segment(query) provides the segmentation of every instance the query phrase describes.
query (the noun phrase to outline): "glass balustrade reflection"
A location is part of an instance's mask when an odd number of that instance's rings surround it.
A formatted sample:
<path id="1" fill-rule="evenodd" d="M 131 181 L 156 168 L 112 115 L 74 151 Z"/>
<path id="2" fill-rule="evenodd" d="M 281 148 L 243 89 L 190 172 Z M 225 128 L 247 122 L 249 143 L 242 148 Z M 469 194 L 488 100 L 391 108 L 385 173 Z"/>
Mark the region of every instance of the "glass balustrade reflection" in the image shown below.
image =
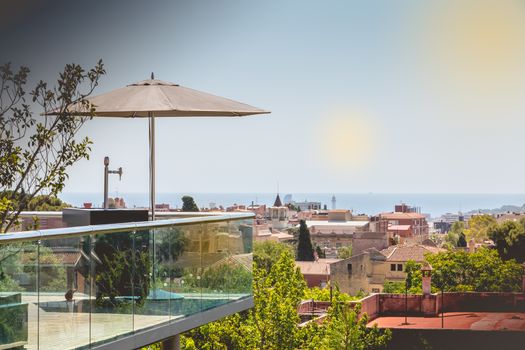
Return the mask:
<path id="1" fill-rule="evenodd" d="M 38 263 L 38 241 L 31 241 L 22 243 L 0 244 L 0 348 L 9 348 L 24 347 L 28 349 L 38 349 L 38 343 Z"/>
<path id="2" fill-rule="evenodd" d="M 113 232 L 102 231 L 89 234 L 77 234 L 66 230 L 49 238 L 33 239 L 31 235 L 22 242 L 12 242 L 7 238 L 0 237 L 0 349 L 21 347 L 28 349 L 84 348 L 108 342 L 153 327 L 173 322 L 251 295 L 251 277 L 252 224 L 250 220 L 207 220 L 203 218 L 202 222 L 178 224 Z M 41 238 L 40 232 L 35 232 L 34 237 Z"/>
<path id="3" fill-rule="evenodd" d="M 91 275 L 90 236 L 82 236 L 82 237 L 42 240 L 38 248 L 38 310 L 39 340 L 39 349 L 77 348 L 90 342 L 90 331 L 89 327 L 91 294 Z"/>

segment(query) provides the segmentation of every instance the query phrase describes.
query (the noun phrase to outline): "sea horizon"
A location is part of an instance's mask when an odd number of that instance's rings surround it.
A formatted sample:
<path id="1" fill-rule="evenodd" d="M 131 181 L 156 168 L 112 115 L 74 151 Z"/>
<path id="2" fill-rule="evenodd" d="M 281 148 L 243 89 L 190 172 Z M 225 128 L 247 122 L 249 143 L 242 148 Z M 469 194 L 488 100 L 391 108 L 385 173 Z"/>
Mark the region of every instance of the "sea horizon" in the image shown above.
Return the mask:
<path id="1" fill-rule="evenodd" d="M 522 207 L 525 203 L 525 194 L 505 193 L 377 193 L 373 192 L 363 193 L 291 193 L 281 192 L 280 196 L 282 201 L 286 195 L 290 194 L 295 202 L 306 201 L 321 202 L 322 206 L 326 205 L 328 209 L 332 208 L 332 196 L 336 196 L 336 209 L 350 209 L 356 214 L 362 214 L 372 215 L 382 212 L 393 211 L 395 204 L 405 203 L 411 206 L 420 208 L 421 212 L 435 218 L 447 213 L 452 213 L 499 209 L 503 206 L 515 206 Z M 193 197 L 198 206 L 206 208 L 213 204 L 225 207 L 237 204 L 241 205 L 258 204 L 272 205 L 277 193 L 251 193 L 189 192 L 181 193 L 159 192 L 156 196 L 156 204 L 167 203 L 172 209 L 180 208 L 182 204 L 181 199 L 182 195 L 189 195 Z M 92 202 L 94 207 L 101 206 L 103 198 L 102 193 L 80 192 L 66 192 L 59 195 L 62 200 L 76 207 L 81 207 L 84 202 Z M 128 208 L 139 207 L 147 207 L 149 203 L 149 193 L 113 192 L 109 197 L 122 197 L 125 201 Z"/>

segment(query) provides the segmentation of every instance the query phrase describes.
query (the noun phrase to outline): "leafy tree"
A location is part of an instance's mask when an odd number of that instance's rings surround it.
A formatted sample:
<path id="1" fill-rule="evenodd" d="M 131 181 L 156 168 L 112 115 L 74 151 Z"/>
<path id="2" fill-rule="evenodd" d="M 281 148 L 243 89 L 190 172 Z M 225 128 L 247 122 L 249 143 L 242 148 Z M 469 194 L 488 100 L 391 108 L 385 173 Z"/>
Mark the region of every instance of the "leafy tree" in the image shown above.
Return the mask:
<path id="1" fill-rule="evenodd" d="M 158 252 L 156 255 L 157 264 L 156 265 L 156 278 L 167 278 L 171 281 L 177 277 L 181 277 L 183 273 L 181 267 L 175 264 L 175 263 L 184 252 L 190 244 L 190 240 L 180 228 L 174 227 L 158 229 L 156 233 L 156 245 L 158 248 Z"/>
<path id="2" fill-rule="evenodd" d="M 389 329 L 383 330 L 379 329 L 376 325 L 372 328 L 367 327 L 368 317 L 365 313 L 359 318 L 360 306 L 353 308 L 348 304 L 340 302 L 333 302 L 328 312 L 328 316 L 320 327 L 312 327 L 317 330 L 311 340 L 307 344 L 306 349 L 326 350 L 337 349 L 353 350 L 384 349 L 391 338 L 391 332 Z"/>
<path id="3" fill-rule="evenodd" d="M 300 348 L 298 341 L 299 319 L 296 309 L 303 296 L 304 289 L 306 285 L 300 271 L 296 268 L 292 253 L 286 250 L 281 253 L 276 263 L 272 265 L 269 271 L 263 268 L 254 267 L 254 275 L 253 288 L 255 307 L 242 315 L 233 315 L 219 322 L 214 322 L 189 332 L 196 348 L 201 349 L 291 349 Z"/>
<path id="4" fill-rule="evenodd" d="M 124 300 L 118 297 L 133 295 L 135 298 L 135 306 L 142 306 L 149 292 L 151 285 L 151 278 L 152 266 L 150 250 L 150 231 L 137 231 L 133 236 L 126 232 L 121 232 L 97 236 L 94 246 L 94 252 L 101 262 L 95 266 L 95 282 L 97 286 L 96 302 L 97 306 L 125 308 L 132 305 L 128 300 Z"/>
<path id="5" fill-rule="evenodd" d="M 189 196 L 183 196 L 181 199 L 183 203 L 182 207 L 182 211 L 185 212 L 197 212 L 200 210 L 199 209 L 194 200 L 193 197 Z"/>
<path id="6" fill-rule="evenodd" d="M 522 266 L 513 260 L 505 261 L 500 258 L 497 251 L 483 248 L 473 253 L 469 253 L 464 251 L 449 251 L 436 254 L 430 254 L 426 255 L 426 261 L 433 267 L 432 277 L 433 291 L 436 292 L 442 289 L 445 291 L 465 291 L 488 292 L 513 292 L 520 291 L 521 287 Z M 407 263 L 406 267 L 407 273 L 407 281 L 410 293 L 420 293 L 422 280 L 420 268 L 422 264 L 414 263 Z"/>
<path id="7" fill-rule="evenodd" d="M 421 277 L 422 279 L 421 270 L 422 264 L 410 260 L 405 264 L 405 268 L 406 276 L 404 282 L 398 281 L 389 281 L 387 279 L 384 283 L 384 287 L 383 292 L 386 293 L 400 294 L 405 293 L 405 290 L 412 294 L 420 293 L 422 289 L 421 284 Z"/>
<path id="8" fill-rule="evenodd" d="M 493 225 L 489 228 L 488 233 L 489 238 L 494 241 L 500 257 L 506 260 L 513 259 L 521 263 L 525 262 L 525 219 L 521 219 L 519 222 L 510 221 L 506 221 L 500 224 Z"/>
<path id="9" fill-rule="evenodd" d="M 314 261 L 313 248 L 312 243 L 310 237 L 310 233 L 308 228 L 304 220 L 300 220 L 299 234 L 297 250 L 297 261 Z"/>
<path id="10" fill-rule="evenodd" d="M 488 230 L 492 225 L 496 224 L 496 220 L 492 216 L 484 214 L 486 215 L 475 215 L 470 218 L 468 222 L 468 229 L 464 230 L 466 237 L 467 241 L 473 239 L 477 242 L 482 242 L 488 239 Z"/>
<path id="11" fill-rule="evenodd" d="M 184 277 L 184 286 L 193 290 L 200 288 L 204 291 L 216 291 L 225 292 L 227 291 L 235 293 L 247 292 L 251 287 L 252 277 L 252 273 L 243 266 L 225 263 L 215 266 L 211 266 L 207 268 L 199 275 L 196 273 L 187 273 Z"/>
<path id="12" fill-rule="evenodd" d="M 422 277 L 421 273 L 421 269 L 422 265 L 410 259 L 405 265 L 406 279 L 406 283 L 408 290 L 412 292 L 417 291 L 421 289 L 421 282 L 420 282 Z"/>
<path id="13" fill-rule="evenodd" d="M 341 344 L 346 344 L 348 349 L 380 349 L 389 340 L 390 332 L 366 327 L 368 320 L 365 316 L 358 321 L 357 315 L 359 311 L 350 309 L 345 302 L 352 297 L 335 291 L 328 319 L 320 326 L 313 322 L 304 327 L 299 326 L 300 320 L 297 311 L 298 304 L 305 296 L 306 285 L 300 272 L 295 266 L 292 252 L 285 245 L 279 244 L 283 247 L 278 258 L 267 271 L 267 265 L 258 266 L 254 263 L 254 280 L 253 284 L 255 307 L 248 311 L 230 316 L 220 321 L 211 323 L 190 331 L 180 338 L 182 350 L 205 349 L 259 349 L 263 350 L 322 349 L 342 349 Z M 271 247 L 272 255 L 277 249 L 278 243 L 264 246 L 264 248 Z M 324 294 L 327 290 L 318 290 L 313 292 Z M 266 263 L 268 259 L 261 259 Z"/>
<path id="14" fill-rule="evenodd" d="M 340 292 L 336 285 L 331 291 L 329 287 L 321 288 L 316 287 L 312 288 L 306 288 L 304 294 L 304 299 L 307 300 L 312 299 L 316 301 L 330 301 L 335 299 L 339 301 L 344 302 L 356 300 L 360 299 L 360 296 L 352 296 L 348 294 Z"/>
<path id="15" fill-rule="evenodd" d="M 326 254 L 325 253 L 321 248 L 320 246 L 316 245 L 315 250 L 318 257 L 319 258 L 326 258 Z"/>
<path id="16" fill-rule="evenodd" d="M 351 257 L 352 255 L 352 245 L 347 245 L 347 246 L 339 248 L 338 251 L 337 257 L 340 259 L 346 259 Z"/>
<path id="17" fill-rule="evenodd" d="M 461 232 L 457 241 L 457 247 L 467 247 L 467 243 L 465 235 L 463 232 Z"/>
<path id="18" fill-rule="evenodd" d="M 458 241 L 460 237 L 461 234 L 464 234 L 465 227 L 465 223 L 461 221 L 457 221 L 453 223 L 451 228 L 445 237 L 445 243 L 444 245 L 450 249 L 452 249 L 458 246 Z"/>
<path id="19" fill-rule="evenodd" d="M 406 282 L 394 281 L 385 280 L 383 287 L 383 292 L 385 293 L 400 294 L 405 293 L 405 286 Z"/>
<path id="20" fill-rule="evenodd" d="M 5 232 L 17 225 L 20 212 L 27 209 L 30 202 L 38 195 L 45 192 L 54 197 L 63 189 L 67 176 L 67 169 L 80 160 L 89 156 L 91 141 L 87 138 L 78 141 L 76 137 L 79 130 L 95 111 L 86 98 L 91 95 L 98 84 L 100 77 L 106 73 L 101 60 L 97 65 L 88 71 L 75 64 L 68 64 L 59 76 L 56 87 L 50 88 L 41 80 L 29 94 L 25 91 L 30 69 L 22 67 L 15 73 L 9 63 L 0 67 L 0 232 Z M 29 103 L 39 106 L 45 114 L 53 112 L 55 116 L 35 116 Z M 85 110 L 88 116 L 78 117 L 69 112 L 79 106 Z"/>
<path id="21" fill-rule="evenodd" d="M 253 256 L 254 264 L 255 268 L 263 269 L 269 273 L 273 265 L 279 260 L 280 256 L 284 253 L 289 253 L 293 255 L 293 250 L 291 246 L 287 244 L 273 241 L 264 241 L 262 242 L 255 242 L 254 247 L 254 252 Z"/>
<path id="22" fill-rule="evenodd" d="M 28 204 L 27 210 L 32 211 L 62 211 L 64 208 L 71 207 L 71 205 L 62 201 L 58 198 L 54 196 L 46 195 L 36 195 Z"/>

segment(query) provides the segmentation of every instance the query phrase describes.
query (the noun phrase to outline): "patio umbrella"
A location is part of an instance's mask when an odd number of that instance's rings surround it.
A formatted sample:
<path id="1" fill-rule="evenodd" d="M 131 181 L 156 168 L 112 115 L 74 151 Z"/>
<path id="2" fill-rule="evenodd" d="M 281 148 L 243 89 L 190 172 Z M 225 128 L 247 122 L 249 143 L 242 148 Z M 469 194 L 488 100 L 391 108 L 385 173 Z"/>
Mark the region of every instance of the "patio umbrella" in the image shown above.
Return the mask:
<path id="1" fill-rule="evenodd" d="M 266 114 L 270 112 L 243 103 L 187 88 L 176 84 L 155 79 L 152 72 L 151 79 L 138 82 L 88 99 L 96 108 L 95 117 L 149 118 L 150 192 L 150 202 L 153 221 L 155 218 L 155 118 L 160 117 L 239 117 L 258 114 Z M 79 106 L 77 110 L 74 106 L 70 112 L 80 116 L 90 114 Z"/>

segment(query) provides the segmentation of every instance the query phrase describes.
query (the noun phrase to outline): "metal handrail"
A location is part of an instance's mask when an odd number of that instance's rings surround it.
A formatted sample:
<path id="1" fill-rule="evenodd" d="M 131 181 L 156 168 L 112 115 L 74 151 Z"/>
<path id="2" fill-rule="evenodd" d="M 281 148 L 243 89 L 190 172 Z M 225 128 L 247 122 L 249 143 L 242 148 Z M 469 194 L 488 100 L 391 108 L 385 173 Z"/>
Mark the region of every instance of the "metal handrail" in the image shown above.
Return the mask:
<path id="1" fill-rule="evenodd" d="M 213 214 L 206 216 L 202 216 L 187 218 L 161 220 L 125 223 L 83 226 L 40 230 L 17 232 L 0 234 L 0 244 L 5 244 L 56 238 L 66 238 L 75 237 L 93 234 L 105 234 L 129 231 L 144 230 L 174 226 L 182 226 L 194 224 L 200 224 L 220 222 L 243 219 L 251 219 L 256 217 L 254 213 L 235 213 L 217 215 Z M 182 213 L 178 215 L 184 214 L 188 215 L 188 213 Z"/>

